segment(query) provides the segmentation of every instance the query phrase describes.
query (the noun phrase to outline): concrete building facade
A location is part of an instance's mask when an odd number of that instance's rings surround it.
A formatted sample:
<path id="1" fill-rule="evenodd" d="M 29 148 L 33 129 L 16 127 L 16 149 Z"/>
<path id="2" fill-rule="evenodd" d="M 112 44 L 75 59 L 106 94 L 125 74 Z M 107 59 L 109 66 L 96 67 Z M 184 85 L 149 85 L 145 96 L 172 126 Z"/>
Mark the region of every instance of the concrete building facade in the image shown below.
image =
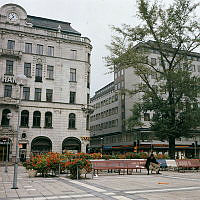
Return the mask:
<path id="1" fill-rule="evenodd" d="M 114 73 L 114 81 L 96 92 L 94 96 L 91 99 L 91 105 L 95 108 L 94 112 L 91 116 L 90 129 L 91 127 L 91 148 L 95 151 L 103 150 L 106 153 L 123 153 L 128 151 L 137 152 L 152 152 L 152 151 L 163 154 L 167 153 L 168 149 L 168 141 L 160 141 L 152 135 L 149 129 L 150 121 L 154 113 L 144 113 L 141 120 L 143 124 L 144 124 L 142 128 L 136 127 L 131 130 L 127 130 L 126 126 L 126 122 L 128 118 L 132 115 L 131 111 L 135 102 L 140 102 L 142 95 L 141 93 L 131 96 L 130 95 L 121 93 L 122 90 L 131 90 L 137 84 L 143 82 L 134 72 L 134 68 L 125 68 L 127 69 L 115 70 Z M 199 131 L 197 130 L 188 138 L 180 138 L 176 140 L 176 156 L 180 158 L 187 157 L 199 157 L 199 146 L 200 142 Z M 100 114 L 104 109 L 104 100 L 111 98 L 109 97 L 113 95 L 117 96 L 114 104 L 107 103 L 106 111 L 112 109 L 112 108 L 118 106 L 118 113 L 114 116 L 118 123 L 114 130 L 110 128 L 105 128 L 102 122 L 107 123 L 112 119 L 112 115 L 107 114 L 107 117 L 102 119 L 102 115 Z M 193 73 L 191 74 L 199 75 L 200 71 L 200 54 L 196 53 L 191 53 L 191 55 L 188 55 L 188 60 L 190 60 L 190 66 L 189 70 Z M 148 57 L 148 61 L 157 68 L 160 62 L 159 53 L 154 49 L 149 49 Z M 155 78 L 151 75 L 149 77 L 151 85 L 156 84 Z M 107 89 L 111 86 L 112 88 L 112 93 Z M 106 119 L 106 122 L 102 121 Z"/>
<path id="2" fill-rule="evenodd" d="M 9 159 L 14 158 L 15 154 L 16 137 L 19 137 L 20 158 L 29 157 L 30 153 L 38 153 L 50 151 L 58 152 L 69 151 L 81 151 L 85 152 L 88 144 L 89 131 L 88 126 L 87 105 L 89 101 L 90 83 L 90 57 L 92 47 L 88 38 L 84 37 L 78 32 L 71 27 L 70 23 L 56 20 L 49 19 L 27 15 L 26 11 L 21 6 L 14 4 L 5 4 L 0 9 L 0 75 L 1 79 L 0 86 L 0 117 L 1 121 L 0 132 L 0 160 L 4 160 L 9 150 Z M 21 87 L 18 80 L 21 74 L 26 75 L 26 83 Z M 9 148 L 6 150 L 7 140 Z"/>

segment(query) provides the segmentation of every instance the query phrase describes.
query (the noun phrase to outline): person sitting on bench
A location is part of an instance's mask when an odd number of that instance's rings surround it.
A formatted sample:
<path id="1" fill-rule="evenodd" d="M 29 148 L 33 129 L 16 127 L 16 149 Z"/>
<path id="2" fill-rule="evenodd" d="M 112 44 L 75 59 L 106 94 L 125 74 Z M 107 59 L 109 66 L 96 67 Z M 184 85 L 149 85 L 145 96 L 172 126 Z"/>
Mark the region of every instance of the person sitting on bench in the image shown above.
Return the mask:
<path id="1" fill-rule="evenodd" d="M 160 174 L 159 169 L 160 171 L 160 164 L 157 162 L 155 156 L 154 158 L 154 154 L 151 154 L 147 159 L 145 166 L 147 168 L 148 174 L 146 175 L 149 175 L 149 170 L 151 170 L 151 171 L 155 170 L 157 174 Z"/>

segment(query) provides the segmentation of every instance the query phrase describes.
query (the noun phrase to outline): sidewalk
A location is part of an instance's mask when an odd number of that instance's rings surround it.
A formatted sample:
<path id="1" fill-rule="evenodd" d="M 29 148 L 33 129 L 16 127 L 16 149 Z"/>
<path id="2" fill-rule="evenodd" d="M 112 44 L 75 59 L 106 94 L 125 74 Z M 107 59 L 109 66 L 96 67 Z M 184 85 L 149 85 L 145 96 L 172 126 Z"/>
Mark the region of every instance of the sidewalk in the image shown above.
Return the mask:
<path id="1" fill-rule="evenodd" d="M 8 166 L 8 173 L 4 173 L 4 167 L 0 167 L 0 200 L 37 200 L 56 199 L 98 200 L 170 200 L 174 199 L 179 200 L 200 200 L 200 172 L 192 173 L 162 172 L 161 175 L 152 174 L 147 176 L 145 171 L 131 175 L 102 174 L 93 179 L 73 180 L 69 179 L 64 176 L 51 178 L 44 178 L 40 177 L 28 178 L 28 175 L 23 167 L 19 165 L 18 172 L 18 180 L 17 185 L 19 189 L 11 189 L 13 177 L 13 166 Z"/>

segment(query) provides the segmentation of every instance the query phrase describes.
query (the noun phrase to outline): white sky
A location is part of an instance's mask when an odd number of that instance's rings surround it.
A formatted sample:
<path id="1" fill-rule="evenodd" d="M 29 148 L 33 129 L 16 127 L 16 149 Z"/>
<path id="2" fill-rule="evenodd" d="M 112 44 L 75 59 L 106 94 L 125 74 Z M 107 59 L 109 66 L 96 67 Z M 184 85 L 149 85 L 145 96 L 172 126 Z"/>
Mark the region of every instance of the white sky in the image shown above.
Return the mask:
<path id="1" fill-rule="evenodd" d="M 93 96 L 94 92 L 107 84 L 113 80 L 113 74 L 106 74 L 108 70 L 105 65 L 105 60 L 104 62 L 103 57 L 109 55 L 109 51 L 106 49 L 105 45 L 109 45 L 111 40 L 111 32 L 110 25 L 119 26 L 124 23 L 129 24 L 133 24 L 136 19 L 135 17 L 136 13 L 136 0 L 0 0 L 0 6 L 1 6 L 7 3 L 15 3 L 20 5 L 26 10 L 28 15 L 60 20 L 63 21 L 70 22 L 73 28 L 81 33 L 83 37 L 89 37 L 93 46 L 91 61 L 92 66 L 91 69 L 91 96 Z"/>

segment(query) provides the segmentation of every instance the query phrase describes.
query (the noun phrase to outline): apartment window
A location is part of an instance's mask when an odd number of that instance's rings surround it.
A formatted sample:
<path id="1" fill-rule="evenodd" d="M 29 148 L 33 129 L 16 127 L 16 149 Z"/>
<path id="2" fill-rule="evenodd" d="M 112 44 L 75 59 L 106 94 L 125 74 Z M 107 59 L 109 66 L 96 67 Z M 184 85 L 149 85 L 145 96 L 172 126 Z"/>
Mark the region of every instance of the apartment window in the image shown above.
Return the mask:
<path id="1" fill-rule="evenodd" d="M 31 63 L 24 63 L 24 75 L 27 77 L 31 77 Z"/>
<path id="2" fill-rule="evenodd" d="M 69 116 L 68 128 L 71 129 L 75 129 L 76 117 L 77 116 L 73 113 L 70 113 Z"/>
<path id="3" fill-rule="evenodd" d="M 4 88 L 4 97 L 11 97 L 12 95 L 12 86 L 10 85 L 5 85 Z"/>
<path id="4" fill-rule="evenodd" d="M 34 111 L 33 116 L 33 127 L 40 127 L 41 115 L 42 114 L 38 111 Z"/>
<path id="5" fill-rule="evenodd" d="M 49 79 L 53 79 L 54 73 L 54 66 L 52 66 L 48 65 L 47 68 L 47 78 Z"/>
<path id="6" fill-rule="evenodd" d="M 77 59 L 77 50 L 71 50 L 71 59 Z"/>
<path id="7" fill-rule="evenodd" d="M 150 114 L 148 113 L 144 113 L 144 121 L 150 121 Z"/>
<path id="8" fill-rule="evenodd" d="M 36 64 L 36 72 L 35 81 L 38 82 L 42 82 L 42 65 L 40 64 Z"/>
<path id="9" fill-rule="evenodd" d="M 74 104 L 75 104 L 76 96 L 76 92 L 70 92 L 70 99 L 69 103 Z"/>
<path id="10" fill-rule="evenodd" d="M 21 113 L 21 121 L 20 126 L 24 127 L 28 127 L 29 121 L 29 112 L 27 110 L 23 110 Z"/>
<path id="11" fill-rule="evenodd" d="M 43 45 L 37 44 L 37 46 L 36 53 L 40 55 L 43 55 Z"/>
<path id="12" fill-rule="evenodd" d="M 9 126 L 10 119 L 7 118 L 9 117 L 7 117 L 9 113 L 10 113 L 12 112 L 8 109 L 4 109 L 2 112 L 1 126 Z"/>
<path id="13" fill-rule="evenodd" d="M 151 65 L 156 65 L 156 58 L 151 58 Z"/>
<path id="14" fill-rule="evenodd" d="M 35 101 L 41 101 L 41 88 L 35 88 Z"/>
<path id="15" fill-rule="evenodd" d="M 53 94 L 53 90 L 51 89 L 46 89 L 46 101 L 48 102 L 52 102 Z"/>
<path id="16" fill-rule="evenodd" d="M 7 47 L 7 49 L 14 50 L 15 48 L 15 41 L 11 40 L 8 40 Z"/>
<path id="17" fill-rule="evenodd" d="M 25 43 L 25 53 L 32 53 L 32 43 Z"/>
<path id="18" fill-rule="evenodd" d="M 6 75 L 13 75 L 13 61 L 7 60 L 6 61 Z"/>
<path id="19" fill-rule="evenodd" d="M 70 81 L 75 82 L 76 82 L 76 69 L 70 68 Z"/>
<path id="20" fill-rule="evenodd" d="M 50 112 L 46 112 L 45 115 L 45 128 L 51 128 L 52 126 L 52 113 Z"/>
<path id="21" fill-rule="evenodd" d="M 48 46 L 48 56 L 54 56 L 54 47 L 52 46 Z"/>
<path id="22" fill-rule="evenodd" d="M 30 88 L 28 87 L 23 87 L 23 99 L 25 100 L 29 100 L 30 98 Z"/>

